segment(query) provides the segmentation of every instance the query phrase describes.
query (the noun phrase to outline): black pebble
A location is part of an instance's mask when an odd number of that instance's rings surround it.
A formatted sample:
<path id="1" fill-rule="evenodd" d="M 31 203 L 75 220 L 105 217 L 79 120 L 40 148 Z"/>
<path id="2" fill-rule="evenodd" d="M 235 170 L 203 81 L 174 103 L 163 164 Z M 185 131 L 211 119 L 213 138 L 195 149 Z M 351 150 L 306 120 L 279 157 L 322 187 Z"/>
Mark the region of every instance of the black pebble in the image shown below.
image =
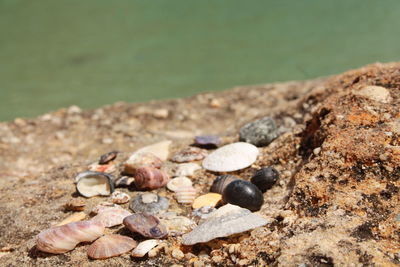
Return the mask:
<path id="1" fill-rule="evenodd" d="M 251 179 L 251 182 L 255 185 L 263 192 L 264 192 L 271 188 L 276 182 L 279 178 L 279 173 L 275 168 L 270 166 L 271 167 L 266 167 L 259 170 L 255 173 Z"/>
<path id="2" fill-rule="evenodd" d="M 252 211 L 256 211 L 260 209 L 264 201 L 262 193 L 256 186 L 249 182 L 244 180 L 235 180 L 230 183 L 225 189 L 223 193 L 223 201 L 235 205 L 239 206 L 243 208 L 246 208 Z"/>

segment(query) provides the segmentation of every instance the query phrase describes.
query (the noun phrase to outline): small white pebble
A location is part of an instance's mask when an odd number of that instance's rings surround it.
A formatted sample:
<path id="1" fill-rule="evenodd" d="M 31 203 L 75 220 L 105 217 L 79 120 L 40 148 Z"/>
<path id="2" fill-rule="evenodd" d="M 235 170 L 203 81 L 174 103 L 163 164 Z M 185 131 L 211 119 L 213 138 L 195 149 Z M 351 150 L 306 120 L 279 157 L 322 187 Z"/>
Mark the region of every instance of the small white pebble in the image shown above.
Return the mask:
<path id="1" fill-rule="evenodd" d="M 184 254 L 180 249 L 176 248 L 175 247 L 172 251 L 171 256 L 172 254 L 172 257 L 179 260 L 184 258 Z"/>

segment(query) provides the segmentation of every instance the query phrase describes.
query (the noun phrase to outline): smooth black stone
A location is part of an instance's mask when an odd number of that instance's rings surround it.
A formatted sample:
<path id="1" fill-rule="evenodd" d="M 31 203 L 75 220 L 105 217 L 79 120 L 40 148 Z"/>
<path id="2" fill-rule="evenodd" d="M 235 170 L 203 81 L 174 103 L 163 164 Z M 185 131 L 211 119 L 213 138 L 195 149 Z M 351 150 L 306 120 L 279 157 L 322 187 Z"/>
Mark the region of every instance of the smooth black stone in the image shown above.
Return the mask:
<path id="1" fill-rule="evenodd" d="M 243 180 L 235 180 L 230 183 L 225 189 L 223 193 L 223 201 L 235 205 L 248 209 L 252 211 L 256 211 L 259 210 L 264 202 L 264 199 L 261 191 L 253 184 L 247 181 Z"/>
<path id="2" fill-rule="evenodd" d="M 255 185 L 263 192 L 264 192 L 271 188 L 276 182 L 279 178 L 279 173 L 274 167 L 270 166 L 271 167 L 266 167 L 259 170 L 255 173 L 251 179 L 251 182 Z"/>

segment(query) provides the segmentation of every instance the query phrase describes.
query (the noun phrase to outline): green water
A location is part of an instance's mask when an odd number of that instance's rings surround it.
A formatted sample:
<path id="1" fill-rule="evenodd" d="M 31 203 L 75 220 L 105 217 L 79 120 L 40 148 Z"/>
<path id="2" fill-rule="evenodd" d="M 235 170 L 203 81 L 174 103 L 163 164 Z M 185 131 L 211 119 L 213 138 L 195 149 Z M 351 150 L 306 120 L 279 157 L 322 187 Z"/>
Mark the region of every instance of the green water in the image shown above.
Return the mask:
<path id="1" fill-rule="evenodd" d="M 152 99 L 169 98 L 192 95 L 199 92 L 225 89 L 233 86 L 310 78 L 337 73 L 369 63 L 400 60 L 400 1 L 396 0 L 292 0 L 248 1 L 242 0 L 203 0 L 199 1 L 181 0 L 118 0 L 0 0 L 0 120 L 10 120 L 16 117 L 32 117 L 42 113 L 75 104 L 83 108 L 93 108 L 119 101 L 137 102 Z"/>

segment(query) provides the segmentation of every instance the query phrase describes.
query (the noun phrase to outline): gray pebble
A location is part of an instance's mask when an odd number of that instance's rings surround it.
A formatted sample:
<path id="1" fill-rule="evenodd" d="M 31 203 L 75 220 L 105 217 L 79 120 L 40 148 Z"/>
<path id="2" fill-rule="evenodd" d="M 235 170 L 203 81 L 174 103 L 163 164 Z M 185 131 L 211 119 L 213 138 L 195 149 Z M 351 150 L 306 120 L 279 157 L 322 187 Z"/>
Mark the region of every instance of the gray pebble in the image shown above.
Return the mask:
<path id="1" fill-rule="evenodd" d="M 241 128 L 239 133 L 240 135 L 240 140 L 245 142 L 250 143 L 256 146 L 265 146 L 271 143 L 274 139 L 278 137 L 278 130 L 276 126 L 275 121 L 270 117 L 265 117 L 245 125 Z"/>

